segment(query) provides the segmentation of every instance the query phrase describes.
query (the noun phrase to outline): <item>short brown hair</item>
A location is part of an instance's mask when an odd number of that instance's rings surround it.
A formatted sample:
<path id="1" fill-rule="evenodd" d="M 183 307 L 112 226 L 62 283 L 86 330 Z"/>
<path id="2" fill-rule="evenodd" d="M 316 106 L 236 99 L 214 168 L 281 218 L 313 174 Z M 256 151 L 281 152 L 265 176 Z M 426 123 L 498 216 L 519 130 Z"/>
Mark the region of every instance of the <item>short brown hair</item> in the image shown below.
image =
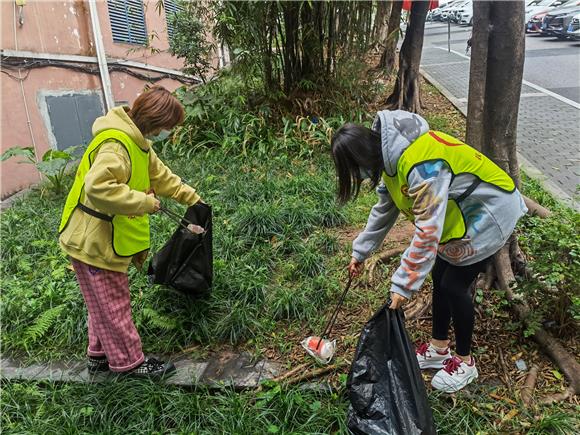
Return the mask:
<path id="1" fill-rule="evenodd" d="M 183 107 L 177 98 L 172 95 L 168 90 L 160 86 L 153 86 L 144 92 L 137 98 L 128 114 L 144 136 L 158 129 L 166 129 L 170 130 L 184 121 L 184 111 Z"/>

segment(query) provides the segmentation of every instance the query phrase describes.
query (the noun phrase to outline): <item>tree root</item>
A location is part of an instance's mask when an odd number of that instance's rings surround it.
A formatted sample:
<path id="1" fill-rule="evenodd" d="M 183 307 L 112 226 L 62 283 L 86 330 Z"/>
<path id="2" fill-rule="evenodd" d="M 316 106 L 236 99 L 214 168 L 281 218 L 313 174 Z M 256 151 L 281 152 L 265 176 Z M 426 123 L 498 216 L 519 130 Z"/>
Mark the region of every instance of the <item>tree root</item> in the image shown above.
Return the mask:
<path id="1" fill-rule="evenodd" d="M 571 394 L 580 394 L 580 365 L 572 355 L 551 335 L 544 328 L 539 328 L 534 333 L 532 337 L 540 347 L 544 351 L 551 357 L 561 370 L 569 382 Z M 509 255 L 510 249 L 507 244 L 499 253 L 494 256 L 494 261 L 500 286 L 500 288 L 506 292 L 507 299 L 512 303 L 513 308 L 519 319 L 526 324 L 531 311 L 527 303 L 515 294 L 512 288 L 515 283 L 515 278 L 511 266 L 510 256 Z"/>
<path id="2" fill-rule="evenodd" d="M 546 218 L 551 215 L 551 211 L 542 206 L 536 202 L 532 199 L 522 194 L 526 206 L 528 209 L 528 213 L 532 216 L 537 216 L 541 218 Z"/>
<path id="3" fill-rule="evenodd" d="M 538 403 L 542 405 L 549 405 L 554 403 L 561 402 L 567 400 L 575 395 L 574 389 L 572 387 L 568 387 L 563 393 L 558 393 L 546 396 L 540 399 Z"/>
<path id="4" fill-rule="evenodd" d="M 431 299 L 430 294 L 421 293 L 410 303 L 404 306 L 405 320 L 413 320 L 421 318 L 431 307 Z"/>
<path id="5" fill-rule="evenodd" d="M 372 285 L 376 285 L 376 269 L 377 265 L 385 263 L 393 257 L 402 254 L 405 250 L 407 246 L 400 246 L 395 248 L 390 249 L 381 254 L 378 258 L 374 259 L 370 265 L 368 271 L 369 281 Z"/>
<path id="6" fill-rule="evenodd" d="M 526 407 L 530 405 L 533 397 L 533 393 L 537 379 L 538 375 L 538 366 L 533 365 L 528 373 L 524 384 L 520 391 L 520 395 L 523 403 Z"/>

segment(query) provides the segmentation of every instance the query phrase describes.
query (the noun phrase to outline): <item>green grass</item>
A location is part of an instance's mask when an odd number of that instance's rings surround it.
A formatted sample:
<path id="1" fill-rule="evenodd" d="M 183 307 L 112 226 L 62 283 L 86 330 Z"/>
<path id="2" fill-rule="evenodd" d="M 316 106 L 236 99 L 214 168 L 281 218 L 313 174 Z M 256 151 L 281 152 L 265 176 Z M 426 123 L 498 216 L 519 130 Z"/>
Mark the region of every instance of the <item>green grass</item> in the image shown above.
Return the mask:
<path id="1" fill-rule="evenodd" d="M 135 434 L 139 433 L 212 434 L 264 434 L 269 433 L 292 434 L 346 434 L 346 414 L 348 403 L 344 387 L 335 392 L 317 392 L 296 387 L 285 387 L 277 384 L 271 385 L 258 394 L 252 391 L 236 392 L 226 388 L 210 391 L 201 388 L 191 391 L 140 381 L 125 380 L 117 383 L 98 385 L 86 385 L 18 382 L 2 383 L 2 433 L 50 434 Z M 482 386 L 470 388 L 470 394 L 463 392 L 450 396 L 431 393 L 430 398 L 437 430 L 441 434 L 485 434 L 508 433 L 549 434 L 572 434 L 578 427 L 578 407 L 568 404 L 537 409 L 501 404 L 488 397 L 493 388 Z M 506 417 L 513 408 L 518 413 L 510 419 Z"/>
<path id="2" fill-rule="evenodd" d="M 131 268 L 130 275 L 134 318 L 148 352 L 172 353 L 195 342 L 207 345 L 224 342 L 237 343 L 273 331 L 277 319 L 299 320 L 307 323 L 337 287 L 337 270 L 327 270 L 328 258 L 337 254 L 338 244 L 327 229 L 346 223 L 346 212 L 335 203 L 333 167 L 327 154 L 317 154 L 315 161 L 274 156 L 266 161 L 250 154 L 243 157 L 224 156 L 220 149 L 214 148 L 187 161 L 169 155 L 165 162 L 198 189 L 204 200 L 214 206 L 214 230 L 215 282 L 212 295 L 205 299 L 192 300 L 158 286 L 150 287 L 143 274 Z M 2 339 L 5 352 L 23 353 L 32 358 L 53 359 L 84 353 L 86 339 L 84 306 L 73 272 L 67 269 L 68 262 L 58 247 L 56 230 L 63 198 L 48 198 L 32 193 L 2 215 Z M 162 245 L 175 228 L 174 223 L 159 214 L 152 217 L 153 252 Z M 181 212 L 185 207 L 168 203 L 175 210 Z"/>

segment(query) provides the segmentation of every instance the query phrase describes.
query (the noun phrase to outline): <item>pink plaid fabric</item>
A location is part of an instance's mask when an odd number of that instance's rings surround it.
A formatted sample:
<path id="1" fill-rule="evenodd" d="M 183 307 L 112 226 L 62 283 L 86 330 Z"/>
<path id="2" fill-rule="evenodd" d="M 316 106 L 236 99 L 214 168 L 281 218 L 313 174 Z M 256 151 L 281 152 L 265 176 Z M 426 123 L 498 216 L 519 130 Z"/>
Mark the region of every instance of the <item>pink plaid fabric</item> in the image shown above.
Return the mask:
<path id="1" fill-rule="evenodd" d="M 140 337 L 132 320 L 128 277 L 126 273 L 116 272 L 97 268 L 74 259 L 71 259 L 88 311 L 88 333 L 89 339 L 88 356 L 106 356 L 111 370 L 118 372 L 131 370 L 142 363 L 144 359 Z"/>

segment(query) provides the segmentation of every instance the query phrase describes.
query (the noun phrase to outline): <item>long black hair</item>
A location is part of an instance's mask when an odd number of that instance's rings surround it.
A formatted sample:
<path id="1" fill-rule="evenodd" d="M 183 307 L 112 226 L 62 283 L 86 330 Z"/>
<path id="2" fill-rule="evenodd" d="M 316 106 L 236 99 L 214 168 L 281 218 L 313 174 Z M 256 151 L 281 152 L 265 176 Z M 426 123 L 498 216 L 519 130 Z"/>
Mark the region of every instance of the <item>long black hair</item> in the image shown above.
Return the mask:
<path id="1" fill-rule="evenodd" d="M 372 188 L 377 187 L 384 166 L 383 160 L 380 134 L 366 127 L 351 123 L 347 123 L 334 133 L 331 143 L 331 150 L 338 180 L 337 199 L 343 204 L 357 197 L 359 192 L 362 181 L 360 173 L 361 168 L 366 169 L 371 175 Z"/>

